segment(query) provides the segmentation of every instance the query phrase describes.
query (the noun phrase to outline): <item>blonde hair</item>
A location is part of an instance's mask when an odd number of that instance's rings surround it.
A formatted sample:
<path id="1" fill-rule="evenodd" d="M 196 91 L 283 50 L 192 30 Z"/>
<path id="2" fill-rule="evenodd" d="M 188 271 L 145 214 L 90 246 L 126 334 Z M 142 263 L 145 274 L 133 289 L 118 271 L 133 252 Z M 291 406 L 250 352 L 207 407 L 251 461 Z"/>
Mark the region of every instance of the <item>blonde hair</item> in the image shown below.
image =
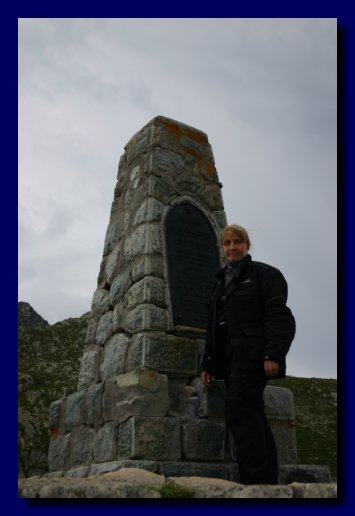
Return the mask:
<path id="1" fill-rule="evenodd" d="M 223 245 L 227 234 L 231 234 L 235 236 L 238 236 L 242 241 L 247 243 L 248 249 L 249 250 L 251 246 L 251 244 L 250 239 L 247 230 L 241 226 L 237 225 L 233 224 L 235 225 L 230 225 L 226 227 L 222 230 L 220 240 L 220 244 Z"/>

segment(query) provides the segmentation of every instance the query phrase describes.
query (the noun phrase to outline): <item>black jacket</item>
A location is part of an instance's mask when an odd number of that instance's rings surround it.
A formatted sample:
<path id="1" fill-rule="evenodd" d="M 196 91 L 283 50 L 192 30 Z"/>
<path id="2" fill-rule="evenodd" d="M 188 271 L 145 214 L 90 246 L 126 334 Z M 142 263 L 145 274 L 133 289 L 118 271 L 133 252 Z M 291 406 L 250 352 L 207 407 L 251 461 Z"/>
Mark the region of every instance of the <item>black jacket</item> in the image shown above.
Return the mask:
<path id="1" fill-rule="evenodd" d="M 263 369 L 263 361 L 268 358 L 279 363 L 279 374 L 274 378 L 284 378 L 286 369 L 286 363 L 285 358 L 295 334 L 295 321 L 291 311 L 286 305 L 287 299 L 287 283 L 281 272 L 274 267 L 260 262 L 254 262 L 249 254 L 238 264 L 234 278 L 227 288 L 225 306 L 229 338 L 234 351 L 235 365 L 240 370 Z M 217 302 L 224 287 L 225 267 L 217 273 L 217 281 L 208 305 L 208 323 L 204 355 L 201 364 L 201 371 L 207 371 L 217 378 L 223 378 L 225 370 L 224 351 L 217 327 Z"/>

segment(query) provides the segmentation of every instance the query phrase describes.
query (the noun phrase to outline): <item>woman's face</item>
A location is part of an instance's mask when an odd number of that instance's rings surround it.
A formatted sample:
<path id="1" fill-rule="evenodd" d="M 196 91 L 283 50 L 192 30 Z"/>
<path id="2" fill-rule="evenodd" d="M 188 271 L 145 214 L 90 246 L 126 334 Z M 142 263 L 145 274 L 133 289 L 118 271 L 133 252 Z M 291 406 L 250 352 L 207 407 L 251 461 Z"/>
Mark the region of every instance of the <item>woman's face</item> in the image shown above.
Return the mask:
<path id="1" fill-rule="evenodd" d="M 231 233 L 227 233 L 224 238 L 223 244 L 222 245 L 222 249 L 225 257 L 227 261 L 232 262 L 237 262 L 243 259 L 246 254 L 247 254 L 248 250 L 248 244 L 244 241 L 238 236 Z"/>

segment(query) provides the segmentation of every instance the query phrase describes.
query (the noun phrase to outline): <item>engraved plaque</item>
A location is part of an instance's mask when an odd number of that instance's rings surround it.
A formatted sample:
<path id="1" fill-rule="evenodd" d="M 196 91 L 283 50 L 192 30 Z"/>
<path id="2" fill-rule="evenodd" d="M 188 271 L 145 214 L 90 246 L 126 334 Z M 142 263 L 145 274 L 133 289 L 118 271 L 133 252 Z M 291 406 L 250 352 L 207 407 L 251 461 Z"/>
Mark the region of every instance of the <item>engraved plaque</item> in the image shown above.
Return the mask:
<path id="1" fill-rule="evenodd" d="M 216 235 L 209 221 L 202 212 L 189 203 L 183 203 L 172 208 L 167 215 L 165 228 L 167 246 L 169 281 L 174 324 L 206 329 L 207 319 L 207 310 L 206 305 L 212 292 L 215 281 L 215 277 L 220 265 L 219 260 L 219 253 Z"/>

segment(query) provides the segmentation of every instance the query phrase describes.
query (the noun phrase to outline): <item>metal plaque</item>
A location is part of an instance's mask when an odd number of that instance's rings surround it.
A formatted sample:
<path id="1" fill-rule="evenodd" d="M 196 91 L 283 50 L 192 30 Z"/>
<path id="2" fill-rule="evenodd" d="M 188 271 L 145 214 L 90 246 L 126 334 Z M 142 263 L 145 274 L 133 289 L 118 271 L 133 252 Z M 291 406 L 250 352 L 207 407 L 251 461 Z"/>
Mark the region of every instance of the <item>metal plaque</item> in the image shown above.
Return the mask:
<path id="1" fill-rule="evenodd" d="M 189 203 L 182 203 L 172 208 L 168 213 L 165 226 L 167 247 L 170 294 L 172 305 L 174 324 L 199 328 L 206 328 L 207 322 L 207 310 L 206 306 L 212 291 L 216 278 L 216 274 L 220 266 L 218 245 L 216 235 L 209 221 L 201 211 Z"/>

